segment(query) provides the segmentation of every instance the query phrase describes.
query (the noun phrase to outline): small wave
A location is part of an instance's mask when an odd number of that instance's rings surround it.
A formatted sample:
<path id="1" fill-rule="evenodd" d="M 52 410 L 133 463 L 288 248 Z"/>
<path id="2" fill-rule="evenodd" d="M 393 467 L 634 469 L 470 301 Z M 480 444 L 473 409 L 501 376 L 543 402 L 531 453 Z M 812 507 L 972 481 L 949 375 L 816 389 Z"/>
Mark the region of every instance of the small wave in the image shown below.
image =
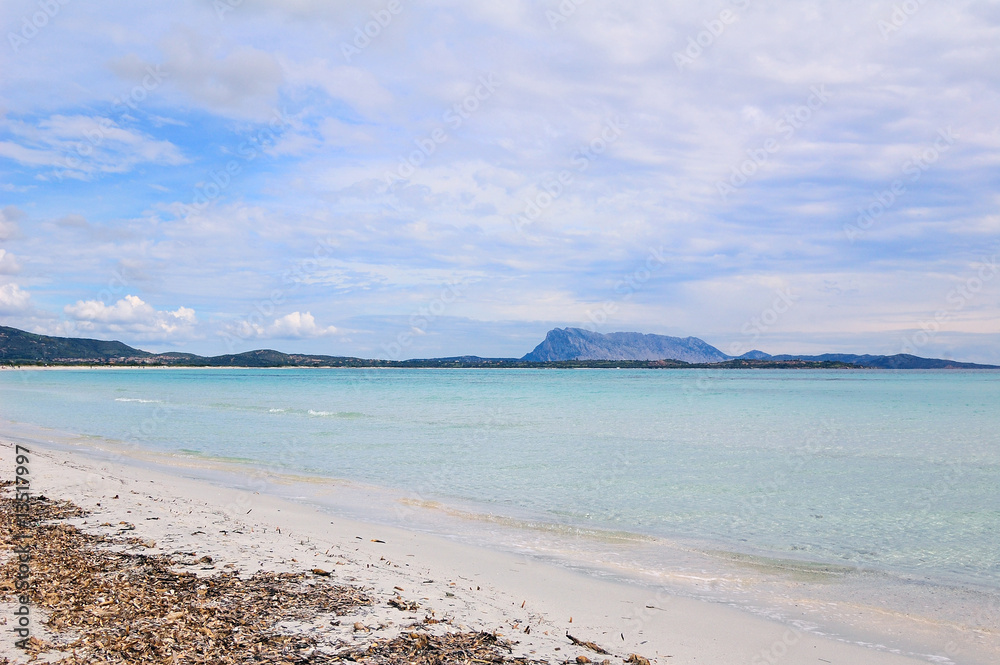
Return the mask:
<path id="1" fill-rule="evenodd" d="M 287 411 L 287 409 L 281 408 L 271 408 L 267 411 L 270 413 L 283 413 Z"/>
<path id="2" fill-rule="evenodd" d="M 161 403 L 161 400 L 156 400 L 136 398 L 115 398 L 115 401 L 120 402 L 125 402 L 148 403 Z"/>
<path id="3" fill-rule="evenodd" d="M 343 418 L 347 419 L 364 417 L 364 414 L 359 412 L 337 412 L 308 409 L 308 415 L 316 417 L 326 417 Z"/>

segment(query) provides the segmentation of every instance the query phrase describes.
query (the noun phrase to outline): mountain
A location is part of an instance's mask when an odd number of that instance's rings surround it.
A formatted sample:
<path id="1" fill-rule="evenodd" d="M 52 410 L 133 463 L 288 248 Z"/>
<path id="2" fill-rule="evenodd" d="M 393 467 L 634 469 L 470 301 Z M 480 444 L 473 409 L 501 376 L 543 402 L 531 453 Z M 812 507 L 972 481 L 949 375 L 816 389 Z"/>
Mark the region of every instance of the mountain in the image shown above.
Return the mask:
<path id="1" fill-rule="evenodd" d="M 557 329 L 548 332 L 544 341 L 520 360 L 538 362 L 569 361 L 644 360 L 675 360 L 690 363 L 727 363 L 727 367 L 741 366 L 737 361 L 752 361 L 764 366 L 794 362 L 839 364 L 886 369 L 996 369 L 997 366 L 958 362 L 950 360 L 924 358 L 907 354 L 885 355 L 832 354 L 812 355 L 771 355 L 756 349 L 734 358 L 696 337 L 683 338 L 630 332 L 598 333 L 576 328 Z"/>
<path id="2" fill-rule="evenodd" d="M 739 357 L 743 359 L 786 361 L 827 362 L 840 362 L 855 365 L 885 369 L 994 369 L 998 366 L 961 362 L 951 360 L 923 358 L 909 354 L 882 355 L 832 354 L 808 355 L 795 355 L 785 354 L 773 356 L 759 351 L 753 351 Z"/>
<path id="3" fill-rule="evenodd" d="M 574 360 L 653 360 L 670 359 L 693 363 L 709 363 L 725 361 L 731 358 L 718 349 L 695 337 L 683 338 L 632 332 L 619 332 L 603 334 L 576 328 L 557 329 L 548 332 L 544 341 L 523 357 L 522 361 L 544 362 Z"/>

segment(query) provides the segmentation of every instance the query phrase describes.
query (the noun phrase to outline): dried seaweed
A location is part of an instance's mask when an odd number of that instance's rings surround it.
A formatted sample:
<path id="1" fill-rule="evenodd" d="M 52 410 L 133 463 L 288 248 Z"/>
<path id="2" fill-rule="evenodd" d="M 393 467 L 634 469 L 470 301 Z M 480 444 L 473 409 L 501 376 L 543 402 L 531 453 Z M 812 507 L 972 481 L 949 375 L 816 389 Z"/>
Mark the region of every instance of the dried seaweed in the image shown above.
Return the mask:
<path id="1" fill-rule="evenodd" d="M 419 609 L 419 604 L 413 601 L 407 601 L 398 595 L 388 601 L 389 605 L 398 609 L 401 611 L 406 611 L 411 612 Z"/>
<path id="2" fill-rule="evenodd" d="M 459 633 L 436 636 L 421 632 L 412 632 L 389 641 L 372 643 L 367 649 L 350 653 L 345 656 L 352 660 L 369 665 L 438 665 L 450 663 L 506 663 L 524 665 L 534 662 L 521 658 L 505 657 L 511 650 L 510 646 L 491 633 Z"/>
<path id="3" fill-rule="evenodd" d="M 625 663 L 636 665 L 650 665 L 650 661 L 646 658 L 637 654 L 632 653 L 625 661 Z"/>
<path id="4" fill-rule="evenodd" d="M 70 502 L 35 497 L 15 520 L 13 499 L 0 496 L 0 539 L 5 549 L 27 542 L 32 549 L 30 601 L 48 615 L 47 626 L 59 643 L 53 645 L 32 637 L 27 655 L 64 653 L 61 665 L 100 663 L 182 664 L 193 663 L 279 663 L 287 665 L 356 662 L 378 665 L 441 665 L 453 663 L 507 663 L 521 665 L 540 662 L 511 657 L 511 647 L 496 635 L 480 632 L 433 634 L 413 631 L 391 640 L 375 640 L 363 648 L 340 643 L 336 653 L 319 649 L 314 637 L 281 633 L 276 624 L 289 619 L 307 620 L 323 614 L 345 614 L 374 600 L 357 587 L 335 584 L 319 572 L 287 573 L 260 572 L 243 579 L 235 572 L 201 576 L 173 569 L 179 562 L 167 556 L 121 551 L 121 546 L 142 546 L 140 539 L 88 534 L 61 520 L 85 514 Z M 16 560 L 9 559 L 0 568 L 0 600 L 13 596 Z M 388 604 L 409 612 L 420 607 L 397 596 Z"/>
<path id="5" fill-rule="evenodd" d="M 51 521 L 83 514 L 72 504 L 37 498 L 29 502 L 28 517 L 19 527 L 32 549 L 30 600 L 48 615 L 48 627 L 56 634 L 72 636 L 66 644 L 52 645 L 33 639 L 29 654 L 52 649 L 73 653 L 60 663 L 184 663 L 305 662 L 316 645 L 311 639 L 280 634 L 274 624 L 286 619 L 307 619 L 321 613 L 341 614 L 373 601 L 356 587 L 335 585 L 304 573 L 288 574 L 261 572 L 245 579 L 233 572 L 204 577 L 172 570 L 170 557 L 113 551 L 107 547 L 112 539 L 82 532 L 73 526 Z M 10 548 L 14 541 L 13 500 L 3 498 L 0 508 L 4 546 Z M 0 590 L 8 597 L 13 590 L 16 562 L 8 561 L 2 568 Z"/>

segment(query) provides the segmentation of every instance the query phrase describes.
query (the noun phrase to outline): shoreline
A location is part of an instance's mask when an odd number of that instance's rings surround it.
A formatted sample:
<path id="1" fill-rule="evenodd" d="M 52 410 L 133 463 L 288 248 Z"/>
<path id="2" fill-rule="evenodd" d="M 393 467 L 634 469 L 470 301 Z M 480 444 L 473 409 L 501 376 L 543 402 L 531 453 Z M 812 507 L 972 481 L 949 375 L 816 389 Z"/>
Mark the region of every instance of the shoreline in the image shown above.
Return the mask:
<path id="1" fill-rule="evenodd" d="M 185 477 L 182 470 L 129 465 L 129 459 L 108 460 L 43 445 L 36 449 L 36 483 L 49 497 L 69 499 L 111 524 L 122 520 L 126 511 L 152 510 L 152 502 L 166 502 L 186 508 L 195 522 L 213 521 L 255 534 L 254 538 L 234 538 L 232 527 L 220 538 L 208 530 L 199 539 L 184 534 L 194 532 L 176 523 L 168 533 L 161 510 L 153 519 L 135 523 L 137 536 L 161 543 L 172 542 L 179 550 L 209 551 L 216 561 L 233 560 L 247 566 L 247 555 L 261 545 L 252 541 L 264 534 L 273 551 L 258 562 L 261 569 L 284 571 L 316 554 L 318 543 L 346 552 L 352 549 L 398 561 L 408 560 L 407 568 L 421 567 L 428 579 L 474 580 L 489 593 L 460 594 L 463 610 L 456 615 L 458 624 L 508 634 L 514 621 L 523 627 L 527 609 L 534 613 L 537 625 L 547 628 L 517 635 L 526 656 L 561 662 L 569 657 L 564 632 L 602 644 L 614 653 L 640 653 L 655 662 L 685 662 L 667 657 L 710 662 L 766 662 L 775 648 L 784 653 L 781 663 L 818 662 L 813 654 L 828 653 L 830 662 L 898 663 L 931 662 L 933 657 L 909 657 L 833 639 L 770 620 L 727 605 L 673 595 L 663 590 L 601 578 L 526 555 L 496 551 L 421 532 L 344 518 L 298 501 L 214 484 L 207 480 Z M 367 561 L 347 569 L 366 585 L 385 591 L 422 586 L 404 571 L 384 571 L 373 577 Z M 8 443 L 2 455 L 3 465 L 14 468 Z M 140 491 L 137 495 L 110 490 L 125 487 Z M 442 611 L 455 611 L 455 603 L 445 601 Z M 358 539 L 356 533 L 389 535 Z M 111 493 L 123 497 L 108 506 Z"/>

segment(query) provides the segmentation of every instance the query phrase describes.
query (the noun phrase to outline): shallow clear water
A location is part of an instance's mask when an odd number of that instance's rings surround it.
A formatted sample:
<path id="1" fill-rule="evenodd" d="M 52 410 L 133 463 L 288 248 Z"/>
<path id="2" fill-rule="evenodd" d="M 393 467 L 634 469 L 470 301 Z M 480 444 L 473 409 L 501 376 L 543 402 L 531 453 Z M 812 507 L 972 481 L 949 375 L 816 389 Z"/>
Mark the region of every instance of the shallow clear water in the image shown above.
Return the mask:
<path id="1" fill-rule="evenodd" d="M 723 552 L 730 559 L 744 555 L 841 565 L 870 575 L 874 572 L 968 591 L 995 593 L 1000 581 L 1000 372 L 642 370 L 92 370 L 0 372 L 0 418 L 140 445 L 156 451 L 228 459 L 296 473 L 347 479 L 401 491 L 409 497 L 538 523 L 643 534 Z M 612 543 L 602 557 L 656 572 L 658 550 L 615 552 Z M 545 529 L 524 537 L 544 548 Z"/>
<path id="2" fill-rule="evenodd" d="M 927 574 L 1000 587 L 1000 372 L 491 370 L 240 370 L 95 370 L 0 373 L 0 418 L 137 443 L 161 451 L 193 453 L 278 466 L 292 471 L 350 479 L 406 490 L 424 499 L 451 499 L 577 525 L 718 542 L 733 548 Z"/>

